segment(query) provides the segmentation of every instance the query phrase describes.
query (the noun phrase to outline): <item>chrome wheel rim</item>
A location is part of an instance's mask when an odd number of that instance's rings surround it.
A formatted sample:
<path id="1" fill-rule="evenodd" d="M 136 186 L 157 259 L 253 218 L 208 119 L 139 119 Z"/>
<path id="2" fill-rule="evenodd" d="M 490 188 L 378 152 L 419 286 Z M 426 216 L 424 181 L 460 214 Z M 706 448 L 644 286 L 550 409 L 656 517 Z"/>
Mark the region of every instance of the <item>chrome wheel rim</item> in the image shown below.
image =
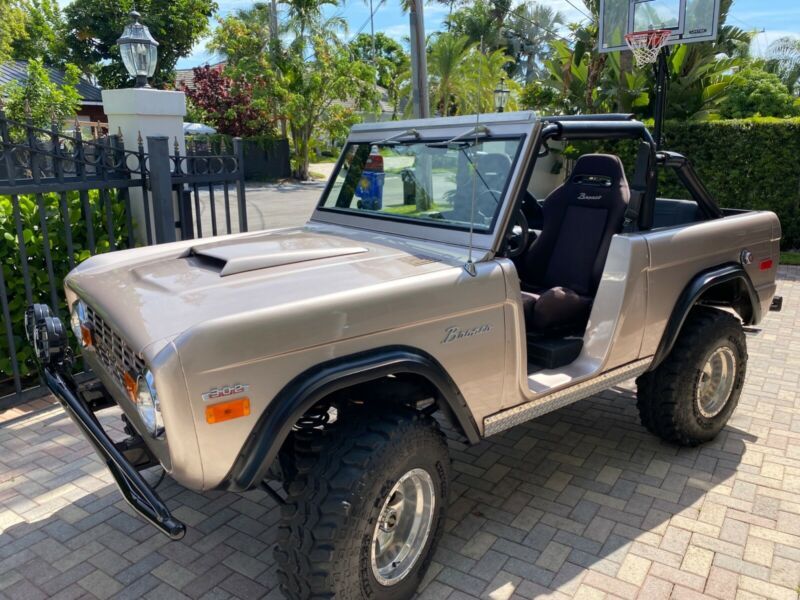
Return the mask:
<path id="1" fill-rule="evenodd" d="M 697 407 L 701 415 L 707 418 L 712 418 L 718 415 L 726 405 L 733 389 L 736 371 L 736 358 L 732 350 L 727 345 L 716 349 L 710 354 L 698 377 L 696 388 Z"/>
<path id="2" fill-rule="evenodd" d="M 400 478 L 388 494 L 382 508 L 372 536 L 371 551 L 371 560 L 373 575 L 380 584 L 387 586 L 394 585 L 406 577 L 419 559 L 428 540 L 432 525 L 436 500 L 434 483 L 427 471 L 417 468 L 409 471 Z"/>

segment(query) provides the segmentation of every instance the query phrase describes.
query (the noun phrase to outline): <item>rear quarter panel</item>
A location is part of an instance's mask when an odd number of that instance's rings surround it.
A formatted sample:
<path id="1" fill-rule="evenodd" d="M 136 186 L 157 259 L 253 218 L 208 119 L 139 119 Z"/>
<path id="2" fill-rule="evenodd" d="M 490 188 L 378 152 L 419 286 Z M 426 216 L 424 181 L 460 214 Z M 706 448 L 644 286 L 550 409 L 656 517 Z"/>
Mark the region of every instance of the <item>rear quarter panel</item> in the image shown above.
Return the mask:
<path id="1" fill-rule="evenodd" d="M 645 234 L 650 256 L 650 268 L 648 274 L 648 301 L 646 327 L 641 354 L 645 356 L 655 353 L 678 297 L 690 281 L 700 272 L 727 263 L 740 263 L 742 250 L 749 250 L 753 255 L 753 262 L 745 267 L 759 296 L 762 307 L 762 314 L 767 311 L 775 290 L 775 282 L 779 256 L 780 224 L 776 215 L 771 212 L 753 212 L 729 216 L 721 219 L 652 231 Z M 774 262 L 769 270 L 761 270 L 759 266 L 761 262 L 770 259 Z"/>

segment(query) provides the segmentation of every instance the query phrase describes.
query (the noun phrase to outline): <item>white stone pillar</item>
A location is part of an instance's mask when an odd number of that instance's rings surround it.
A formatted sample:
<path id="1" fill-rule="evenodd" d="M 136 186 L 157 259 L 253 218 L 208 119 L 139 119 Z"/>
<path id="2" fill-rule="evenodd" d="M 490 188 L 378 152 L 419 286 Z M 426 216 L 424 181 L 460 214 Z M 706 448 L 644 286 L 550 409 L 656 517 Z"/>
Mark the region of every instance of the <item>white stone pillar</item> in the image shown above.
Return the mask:
<path id="1" fill-rule="evenodd" d="M 173 152 L 175 138 L 177 139 L 181 154 L 185 156 L 185 141 L 183 133 L 183 120 L 186 113 L 186 101 L 184 92 L 158 90 L 147 88 L 127 88 L 129 89 L 102 90 L 103 109 L 109 120 L 109 133 L 114 134 L 121 130 L 126 150 L 136 152 L 138 148 L 138 138 L 140 134 L 144 142 L 144 149 L 147 153 L 147 136 L 165 136 L 169 137 L 170 153 Z M 146 233 L 144 227 L 144 213 L 141 190 L 132 188 L 130 194 L 133 220 L 136 224 L 136 233 L 137 241 L 142 244 L 146 244 Z M 175 215 L 179 214 L 177 208 L 177 198 L 175 198 Z"/>

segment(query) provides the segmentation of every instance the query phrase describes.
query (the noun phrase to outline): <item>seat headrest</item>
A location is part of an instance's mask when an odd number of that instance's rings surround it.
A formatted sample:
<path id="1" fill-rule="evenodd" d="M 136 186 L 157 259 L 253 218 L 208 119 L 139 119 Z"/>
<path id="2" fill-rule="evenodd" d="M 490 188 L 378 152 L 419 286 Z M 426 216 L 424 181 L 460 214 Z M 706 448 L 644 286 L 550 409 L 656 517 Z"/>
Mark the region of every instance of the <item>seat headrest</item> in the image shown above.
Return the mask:
<path id="1" fill-rule="evenodd" d="M 477 158 L 477 164 L 479 169 L 482 173 L 507 174 L 511 167 L 511 160 L 508 155 L 501 153 L 487 153 L 485 154 L 479 154 Z"/>
<path id="2" fill-rule="evenodd" d="M 610 206 L 622 203 L 627 206 L 630 195 L 629 187 L 622 162 L 617 156 L 600 154 L 589 154 L 580 157 L 577 161 L 568 180 L 564 184 L 561 191 L 568 204 L 588 206 Z"/>
<path id="3" fill-rule="evenodd" d="M 570 183 L 581 185 L 585 185 L 601 187 L 615 187 L 621 184 L 627 185 L 627 180 L 623 163 L 618 156 L 605 154 L 587 154 L 578 158 L 572 172 Z"/>

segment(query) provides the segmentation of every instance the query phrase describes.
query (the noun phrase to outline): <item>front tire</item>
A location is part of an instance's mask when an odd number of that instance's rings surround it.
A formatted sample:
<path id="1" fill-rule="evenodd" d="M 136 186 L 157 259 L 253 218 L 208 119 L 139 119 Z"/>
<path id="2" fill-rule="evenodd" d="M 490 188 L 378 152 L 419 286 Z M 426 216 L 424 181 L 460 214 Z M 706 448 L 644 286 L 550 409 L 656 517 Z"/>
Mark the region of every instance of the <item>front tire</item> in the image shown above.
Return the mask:
<path id="1" fill-rule="evenodd" d="M 289 599 L 330 598 L 353 600 L 365 598 L 404 600 L 413 596 L 430 562 L 443 527 L 449 484 L 449 458 L 445 438 L 432 418 L 404 408 L 383 408 L 380 412 L 363 408 L 342 413 L 330 429 L 298 433 L 295 452 L 302 457 L 297 463 L 297 473 L 287 487 L 287 503 L 282 508 L 278 542 L 275 552 L 282 591 Z"/>
<path id="2" fill-rule="evenodd" d="M 637 405 L 642 423 L 648 430 L 669 443 L 692 447 L 714 439 L 725 426 L 737 405 L 745 379 L 747 361 L 746 338 L 740 321 L 729 313 L 707 307 L 695 307 L 687 318 L 672 350 L 665 360 L 653 371 L 644 374 L 637 379 L 638 393 Z"/>

